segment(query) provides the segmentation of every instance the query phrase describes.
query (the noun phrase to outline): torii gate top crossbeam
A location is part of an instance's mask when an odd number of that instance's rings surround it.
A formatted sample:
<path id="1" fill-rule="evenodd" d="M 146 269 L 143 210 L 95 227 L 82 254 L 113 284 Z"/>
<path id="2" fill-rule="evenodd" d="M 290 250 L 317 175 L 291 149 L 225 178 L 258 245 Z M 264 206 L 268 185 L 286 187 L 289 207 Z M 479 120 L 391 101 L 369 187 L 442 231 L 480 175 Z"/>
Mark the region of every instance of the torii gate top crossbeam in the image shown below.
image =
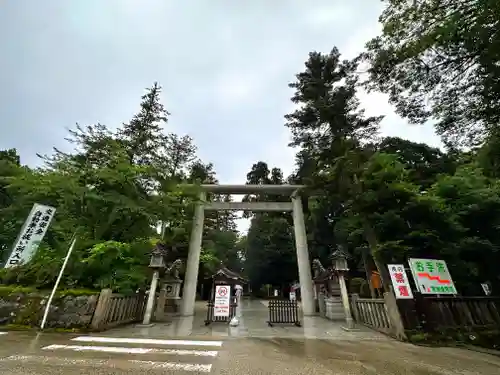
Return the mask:
<path id="1" fill-rule="evenodd" d="M 208 184 L 202 184 L 201 187 L 204 191 L 213 193 L 224 194 L 240 194 L 263 193 L 273 194 L 280 195 L 290 195 L 296 191 L 304 189 L 307 186 L 303 185 L 291 185 L 287 184 L 281 185 L 230 185 Z"/>

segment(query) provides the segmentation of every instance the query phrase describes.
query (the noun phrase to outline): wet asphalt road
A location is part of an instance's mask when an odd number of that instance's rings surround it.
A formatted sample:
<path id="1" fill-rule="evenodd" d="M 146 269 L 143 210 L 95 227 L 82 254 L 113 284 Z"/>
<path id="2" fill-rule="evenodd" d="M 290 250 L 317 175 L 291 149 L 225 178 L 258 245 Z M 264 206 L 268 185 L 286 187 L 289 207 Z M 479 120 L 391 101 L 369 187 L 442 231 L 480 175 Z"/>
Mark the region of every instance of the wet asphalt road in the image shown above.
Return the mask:
<path id="1" fill-rule="evenodd" d="M 364 340 L 360 341 L 338 340 L 236 338 L 238 339 L 192 338 L 156 341 L 141 338 L 142 342 L 112 338 L 102 335 L 97 338 L 81 337 L 76 341 L 77 335 L 41 333 L 10 332 L 0 336 L 0 375 L 77 375 L 84 374 L 107 375 L 152 374 L 218 374 L 259 375 L 263 374 L 310 375 L 354 374 L 457 375 L 500 375 L 500 357 L 460 349 L 419 347 L 394 341 Z"/>

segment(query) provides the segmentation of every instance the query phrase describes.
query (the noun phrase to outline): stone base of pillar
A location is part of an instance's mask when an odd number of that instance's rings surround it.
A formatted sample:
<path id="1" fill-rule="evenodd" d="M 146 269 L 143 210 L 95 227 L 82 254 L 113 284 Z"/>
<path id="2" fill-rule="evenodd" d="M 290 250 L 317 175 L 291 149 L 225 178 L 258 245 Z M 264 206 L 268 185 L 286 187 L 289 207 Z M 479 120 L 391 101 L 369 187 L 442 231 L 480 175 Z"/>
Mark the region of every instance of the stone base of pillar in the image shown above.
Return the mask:
<path id="1" fill-rule="evenodd" d="M 178 279 L 167 278 L 164 282 L 163 286 L 158 299 L 158 302 L 155 314 L 155 320 L 164 322 L 169 321 L 172 316 L 178 315 L 180 308 L 180 303 L 181 299 L 179 296 L 180 292 L 180 288 L 182 281 Z"/>
<path id="2" fill-rule="evenodd" d="M 164 313 L 164 309 L 166 301 L 166 297 L 167 293 L 164 287 L 162 287 L 158 296 L 156 308 L 154 316 L 156 321 L 163 321 L 165 318 Z"/>
<path id="3" fill-rule="evenodd" d="M 181 298 L 177 297 L 175 298 L 168 298 L 166 299 L 165 308 L 165 314 L 172 315 L 178 315 L 180 311 L 180 306 Z"/>
<path id="4" fill-rule="evenodd" d="M 342 299 L 338 297 L 331 297 L 329 298 L 325 298 L 325 317 L 331 320 L 332 320 L 339 321 L 337 320 L 345 321 L 345 315 L 343 306 L 342 301 Z"/>
<path id="5" fill-rule="evenodd" d="M 166 279 L 166 287 L 167 293 L 165 302 L 164 313 L 168 315 L 169 317 L 176 316 L 180 314 L 182 300 L 179 296 L 182 282 L 182 280 L 178 279 Z"/>

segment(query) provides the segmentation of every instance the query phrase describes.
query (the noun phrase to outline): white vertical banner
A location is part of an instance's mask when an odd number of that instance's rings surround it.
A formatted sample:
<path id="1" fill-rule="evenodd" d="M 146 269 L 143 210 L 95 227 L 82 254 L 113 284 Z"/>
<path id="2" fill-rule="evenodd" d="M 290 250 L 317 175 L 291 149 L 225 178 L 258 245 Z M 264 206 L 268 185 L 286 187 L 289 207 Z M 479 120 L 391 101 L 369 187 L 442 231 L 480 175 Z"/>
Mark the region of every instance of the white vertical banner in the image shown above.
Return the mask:
<path id="1" fill-rule="evenodd" d="M 410 284 L 403 264 L 388 264 L 387 267 L 388 267 L 395 295 L 397 299 L 412 299 L 413 296 Z"/>
<path id="2" fill-rule="evenodd" d="M 4 267 L 9 268 L 28 263 L 36 252 L 48 228 L 56 210 L 54 207 L 43 205 L 35 203 L 14 244 L 12 252 Z"/>

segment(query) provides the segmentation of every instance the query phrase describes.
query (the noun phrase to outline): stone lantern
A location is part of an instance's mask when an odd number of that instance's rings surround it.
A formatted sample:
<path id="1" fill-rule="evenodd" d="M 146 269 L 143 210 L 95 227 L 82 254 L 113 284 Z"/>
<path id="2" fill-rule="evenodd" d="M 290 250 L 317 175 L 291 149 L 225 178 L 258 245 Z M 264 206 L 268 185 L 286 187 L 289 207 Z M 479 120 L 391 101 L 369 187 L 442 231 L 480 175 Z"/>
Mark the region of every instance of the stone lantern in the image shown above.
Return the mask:
<path id="1" fill-rule="evenodd" d="M 165 252 L 161 246 L 160 244 L 157 244 L 151 253 L 150 257 L 150 261 L 149 268 L 150 268 L 154 270 L 159 270 L 163 268 L 165 268 Z"/>
<path id="2" fill-rule="evenodd" d="M 337 250 L 332 253 L 330 257 L 333 263 L 333 267 L 337 272 L 342 273 L 349 271 L 347 260 L 349 256 L 343 249 L 342 246 L 339 245 Z"/>
<path id="3" fill-rule="evenodd" d="M 351 315 L 349 298 L 346 285 L 345 279 L 345 275 L 349 270 L 347 260 L 350 256 L 348 254 L 341 245 L 338 245 L 337 250 L 332 253 L 330 257 L 333 267 L 335 271 L 338 275 L 339 283 L 341 294 L 342 302 L 344 309 L 344 313 L 346 321 L 346 325 L 345 329 L 350 330 L 354 329 L 354 323 Z"/>
<path id="4" fill-rule="evenodd" d="M 156 291 L 158 283 L 159 278 L 160 270 L 165 268 L 165 251 L 160 243 L 158 243 L 151 252 L 149 268 L 153 269 L 153 273 L 147 302 L 143 321 L 142 325 L 150 325 L 151 318 L 155 300 L 156 296 Z"/>
<path id="5" fill-rule="evenodd" d="M 179 273 L 183 263 L 181 259 L 177 259 L 171 263 L 167 262 L 167 266 L 164 275 L 161 286 L 157 305 L 155 315 L 156 320 L 161 321 L 165 320 L 166 316 L 165 317 L 166 312 L 170 315 L 177 313 L 179 309 L 180 295 L 180 290 L 182 281 L 179 277 Z M 175 246 L 171 248 L 171 254 L 176 254 Z"/>

